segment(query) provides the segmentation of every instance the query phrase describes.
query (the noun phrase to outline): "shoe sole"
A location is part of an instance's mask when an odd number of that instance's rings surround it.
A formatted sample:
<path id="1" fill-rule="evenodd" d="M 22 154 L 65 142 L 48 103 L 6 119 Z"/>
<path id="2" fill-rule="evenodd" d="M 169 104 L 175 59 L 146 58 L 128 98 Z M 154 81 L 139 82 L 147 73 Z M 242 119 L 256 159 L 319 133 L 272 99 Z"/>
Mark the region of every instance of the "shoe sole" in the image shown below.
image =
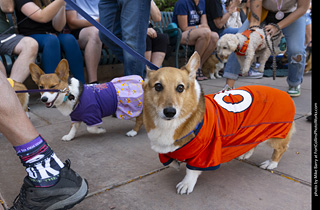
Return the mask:
<path id="1" fill-rule="evenodd" d="M 66 210 L 71 208 L 82 201 L 86 196 L 88 192 L 88 185 L 86 180 L 82 178 L 82 182 L 81 186 L 77 192 L 71 196 L 64 200 L 58 202 L 47 208 L 46 210 Z"/>

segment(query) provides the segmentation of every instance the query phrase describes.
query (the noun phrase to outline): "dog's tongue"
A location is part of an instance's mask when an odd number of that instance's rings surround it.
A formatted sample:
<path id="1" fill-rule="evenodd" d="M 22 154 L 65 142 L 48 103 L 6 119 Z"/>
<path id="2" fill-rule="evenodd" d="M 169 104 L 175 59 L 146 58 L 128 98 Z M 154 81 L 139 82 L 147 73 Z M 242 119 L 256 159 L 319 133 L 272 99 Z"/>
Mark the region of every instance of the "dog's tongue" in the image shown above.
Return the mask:
<path id="1" fill-rule="evenodd" d="M 53 104 L 52 102 L 50 103 L 45 103 L 45 104 L 47 108 L 51 108 Z"/>

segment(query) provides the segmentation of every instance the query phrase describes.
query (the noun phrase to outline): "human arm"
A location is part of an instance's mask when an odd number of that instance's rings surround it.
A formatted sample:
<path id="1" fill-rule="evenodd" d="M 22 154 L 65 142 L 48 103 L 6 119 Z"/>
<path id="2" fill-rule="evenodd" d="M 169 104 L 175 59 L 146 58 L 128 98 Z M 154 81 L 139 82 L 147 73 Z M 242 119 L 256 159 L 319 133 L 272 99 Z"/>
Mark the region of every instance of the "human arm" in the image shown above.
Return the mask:
<path id="1" fill-rule="evenodd" d="M 74 10 L 67 10 L 66 13 L 66 17 L 68 25 L 69 26 L 71 30 L 73 30 L 86 27 L 92 26 L 92 24 L 88 21 L 84 19 L 78 19 L 77 14 L 78 13 Z"/>
<path id="2" fill-rule="evenodd" d="M 27 16 L 34 21 L 41 23 L 46 23 L 52 20 L 54 20 L 53 19 L 59 11 L 61 7 L 65 6 L 66 4 L 64 0 L 55 0 L 43 9 L 39 8 L 35 3 L 31 2 L 29 2 L 25 4 L 21 7 L 21 12 L 26 16 Z"/>
<path id="3" fill-rule="evenodd" d="M 159 9 L 153 0 L 151 2 L 150 13 L 151 19 L 155 22 L 160 22 L 161 20 L 161 13 Z"/>
<path id="4" fill-rule="evenodd" d="M 282 29 L 288 26 L 305 14 L 308 9 L 310 5 L 310 0 L 298 0 L 297 5 L 297 9 L 294 11 L 289 15 L 278 23 L 279 29 Z M 278 31 L 278 28 L 273 25 L 269 25 L 265 26 L 267 33 L 267 34 L 272 36 L 274 34 Z"/>
<path id="5" fill-rule="evenodd" d="M 62 6 L 58 12 L 55 16 L 52 21 L 52 24 L 55 30 L 59 32 L 62 31 L 66 24 L 66 13 L 65 6 Z"/>
<path id="6" fill-rule="evenodd" d="M 14 11 L 14 4 L 13 0 L 0 0 L 0 6 L 1 10 L 5 13 L 13 13 Z"/>
<path id="7" fill-rule="evenodd" d="M 228 8 L 226 14 L 225 12 L 221 18 L 221 16 L 214 19 L 213 21 L 216 27 L 220 29 L 225 25 L 232 14 L 233 12 L 237 11 L 237 7 L 241 2 L 241 0 L 236 0 L 231 3 L 231 4 Z"/>
<path id="8" fill-rule="evenodd" d="M 188 19 L 187 15 L 178 15 L 177 17 L 179 25 L 179 28 L 183 31 L 189 31 L 187 30 L 203 27 L 201 28 L 207 27 L 209 28 L 207 21 L 206 15 L 205 14 L 201 16 L 200 25 L 192 26 L 188 26 Z"/>
<path id="9" fill-rule="evenodd" d="M 249 27 L 254 26 L 258 26 L 260 25 L 262 9 L 262 0 L 250 0 L 250 8 L 251 12 L 250 19 Z"/>

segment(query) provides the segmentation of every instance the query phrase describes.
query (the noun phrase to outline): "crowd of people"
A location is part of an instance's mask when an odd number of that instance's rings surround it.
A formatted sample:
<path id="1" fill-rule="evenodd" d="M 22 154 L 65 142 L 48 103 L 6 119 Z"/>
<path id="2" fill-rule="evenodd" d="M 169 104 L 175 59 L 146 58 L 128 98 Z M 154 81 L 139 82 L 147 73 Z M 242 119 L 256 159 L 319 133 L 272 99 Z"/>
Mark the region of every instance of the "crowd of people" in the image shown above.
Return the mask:
<path id="1" fill-rule="evenodd" d="M 103 45 L 111 50 L 124 65 L 124 74 L 145 76 L 145 65 L 122 49 L 94 27 L 63 0 L 0 0 L 0 55 L 16 55 L 17 57 L 12 67 L 9 77 L 18 82 L 23 82 L 29 75 L 29 64 L 35 61 L 38 52 L 42 52 L 41 66 L 45 73 L 53 73 L 61 58 L 61 51 L 65 56 L 68 61 L 72 75 L 83 83 L 98 83 L 97 70 Z M 250 27 L 263 26 L 269 36 L 274 35 L 278 30 L 282 30 L 287 41 L 288 67 L 288 93 L 292 96 L 299 96 L 306 60 L 306 46 L 311 47 L 311 21 L 310 14 L 306 12 L 310 6 L 310 0 L 268 0 L 248 1 L 241 4 L 241 0 L 228 0 L 224 3 L 220 0 L 178 0 L 173 10 L 173 20 L 182 31 L 181 44 L 193 45 L 196 51 L 200 54 L 201 62 L 197 77 L 198 80 L 208 79 L 202 75 L 201 66 L 215 50 L 217 42 L 223 34 L 243 32 Z M 18 104 L 17 99 L 10 85 L 6 81 L 7 73 L 4 66 L 0 61 L 0 130 L 13 146 L 26 169 L 28 174 L 24 181 L 23 189 L 15 203 L 15 210 L 24 205 L 33 210 L 33 205 L 48 206 L 67 200 L 66 190 L 74 198 L 71 203 L 63 202 L 63 205 L 71 206 L 82 200 L 87 192 L 87 182 L 70 168 L 70 162 L 62 163 L 47 143 L 37 132 Z M 165 57 L 169 40 L 167 36 L 156 30 L 150 23 L 150 19 L 156 22 L 161 20 L 161 13 L 154 1 L 146 0 L 72 0 L 81 8 L 132 48 L 156 65 L 160 67 Z M 223 75 L 226 80 L 226 85 L 223 89 L 233 89 L 241 69 L 233 52 L 226 63 Z M 56 195 L 53 200 L 32 198 L 40 202 L 31 204 L 26 197 L 31 188 L 42 196 L 46 196 L 50 190 Z M 6 19 L 6 13 L 14 13 L 17 18 L 19 34 L 13 31 Z M 262 78 L 262 74 L 251 69 L 248 77 L 255 78 Z M 85 62 L 88 77 L 85 82 L 84 69 Z M 83 56 L 81 50 L 85 51 Z"/>
<path id="2" fill-rule="evenodd" d="M 1 43 L 0 54 L 19 55 L 11 70 L 10 78 L 22 83 L 29 75 L 28 66 L 19 64 L 34 62 L 37 52 L 42 52 L 41 66 L 46 73 L 53 73 L 61 58 L 61 52 L 64 52 L 65 56 L 69 63 L 72 75 L 83 83 L 98 83 L 97 71 L 103 45 L 111 49 L 118 59 L 124 63 L 124 75 L 131 75 L 135 74 L 145 77 L 145 68 L 143 64 L 135 59 L 100 32 L 63 0 L 57 0 L 53 2 L 49 0 L 3 0 L 1 4 L 0 21 L 0 39 L 6 41 Z M 251 26 L 264 25 L 270 35 L 280 28 L 285 35 L 288 43 L 289 67 L 288 83 L 289 87 L 288 93 L 294 96 L 299 96 L 306 59 L 305 46 L 311 47 L 311 26 L 310 10 L 307 12 L 311 4 L 309 1 L 278 0 L 270 2 L 264 1 L 252 2 L 258 9 L 263 7 L 268 14 L 264 17 L 260 17 L 254 12 L 255 8 L 250 10 L 250 0 L 243 4 L 241 0 L 178 0 L 175 5 L 173 13 L 173 20 L 182 31 L 181 44 L 186 44 L 194 47 L 201 57 L 201 62 L 197 76 L 198 80 L 209 79 L 203 76 L 201 69 L 202 65 L 216 49 L 216 43 L 223 34 L 242 32 Z M 103 25 L 135 50 L 157 66 L 161 67 L 166 54 L 169 41 L 168 36 L 161 33 L 149 23 L 150 18 L 154 22 L 161 21 L 161 13 L 154 1 L 142 0 L 131 5 L 126 3 L 124 7 L 120 5 L 125 2 L 112 0 L 73 0 L 78 6 Z M 227 79 L 225 88 L 232 88 L 239 75 L 240 69 L 238 62 L 232 53 L 224 70 L 223 76 Z M 17 17 L 19 33 L 13 37 L 6 19 L 5 13 L 11 13 L 14 11 Z M 248 78 L 262 78 L 264 74 L 254 70 L 254 66 L 249 70 Z M 283 16 L 279 21 L 275 16 L 279 10 Z M 293 33 L 298 29 L 304 28 L 305 33 Z M 87 81 L 85 81 L 84 70 L 84 64 L 86 65 L 87 75 Z M 5 68 L 0 62 L 0 70 L 5 74 Z M 252 11 L 252 20 L 248 20 L 249 11 Z M 278 29 L 269 23 L 278 24 Z M 138 12 L 133 15 L 132 11 Z"/>

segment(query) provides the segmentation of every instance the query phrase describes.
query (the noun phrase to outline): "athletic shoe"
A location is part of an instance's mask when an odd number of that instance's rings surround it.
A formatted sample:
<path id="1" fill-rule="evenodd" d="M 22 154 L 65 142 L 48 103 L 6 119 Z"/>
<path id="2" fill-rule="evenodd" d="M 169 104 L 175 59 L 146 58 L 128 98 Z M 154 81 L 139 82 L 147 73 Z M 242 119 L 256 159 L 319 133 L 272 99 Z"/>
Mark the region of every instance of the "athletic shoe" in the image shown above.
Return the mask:
<path id="1" fill-rule="evenodd" d="M 244 77 L 243 75 L 243 77 L 247 79 L 258 79 L 262 78 L 264 73 L 262 73 L 258 71 L 256 71 L 251 68 L 250 67 L 248 74 L 248 76 Z M 242 76 L 241 72 L 239 75 Z"/>
<path id="2" fill-rule="evenodd" d="M 300 96 L 301 93 L 300 88 L 301 90 L 300 85 L 299 85 L 295 87 L 291 86 L 289 86 L 289 90 L 287 92 L 291 97 L 295 97 Z"/>
<path id="3" fill-rule="evenodd" d="M 20 193 L 15 199 L 13 207 L 10 208 L 10 210 L 55 210 L 59 209 L 64 210 L 72 208 L 75 205 L 81 202 L 85 197 L 88 191 L 87 181 L 79 176 L 79 175 L 70 168 L 71 160 L 66 160 L 65 167 L 61 169 L 60 174 L 59 180 L 54 186 L 50 187 L 34 187 L 29 178 L 27 177 L 24 178 L 24 183 L 21 188 Z"/>

